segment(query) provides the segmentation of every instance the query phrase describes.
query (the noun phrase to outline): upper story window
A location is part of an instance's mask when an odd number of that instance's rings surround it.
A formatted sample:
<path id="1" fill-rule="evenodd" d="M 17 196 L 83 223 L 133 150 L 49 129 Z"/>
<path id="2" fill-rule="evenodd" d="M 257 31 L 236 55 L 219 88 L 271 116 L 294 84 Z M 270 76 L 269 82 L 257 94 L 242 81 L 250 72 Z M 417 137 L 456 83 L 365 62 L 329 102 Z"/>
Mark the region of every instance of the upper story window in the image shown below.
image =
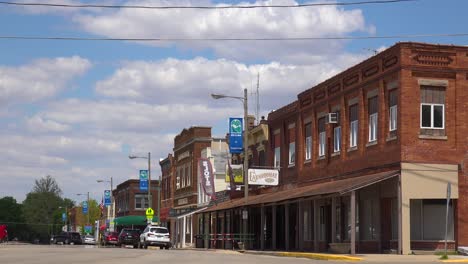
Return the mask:
<path id="1" fill-rule="evenodd" d="M 337 114 L 337 122 L 334 126 L 333 133 L 333 145 L 334 151 L 335 153 L 340 152 L 341 148 L 341 136 L 340 115 L 340 111 L 339 111 L 334 112 Z"/>
<path id="2" fill-rule="evenodd" d="M 149 207 L 148 199 L 148 195 L 146 194 L 136 194 L 135 197 L 135 209 L 144 209 Z"/>
<path id="3" fill-rule="evenodd" d="M 312 125 L 311 123 L 307 123 L 305 126 L 305 160 L 311 160 L 312 156 Z"/>
<path id="4" fill-rule="evenodd" d="M 288 164 L 290 165 L 294 165 L 295 163 L 295 127 L 290 127 L 288 130 L 289 148 L 289 160 Z"/>
<path id="5" fill-rule="evenodd" d="M 397 130 L 397 116 L 398 106 L 397 89 L 392 89 L 394 90 L 389 91 L 389 131 L 393 131 Z"/>
<path id="6" fill-rule="evenodd" d="M 180 173 L 180 169 L 178 167 L 176 170 L 176 188 L 177 190 L 181 188 L 181 181 L 180 177 L 181 177 Z"/>
<path id="7" fill-rule="evenodd" d="M 421 129 L 436 130 L 443 130 L 445 127 L 445 87 L 425 86 L 421 86 L 421 115 L 420 125 Z"/>
<path id="8" fill-rule="evenodd" d="M 261 167 L 266 165 L 265 162 L 265 152 L 264 150 L 260 150 L 258 153 L 258 156 L 259 164 L 257 165 L 261 166 Z"/>
<path id="9" fill-rule="evenodd" d="M 281 155 L 280 147 L 280 135 L 281 134 L 277 133 L 273 135 L 274 151 L 274 167 L 280 167 L 280 153 Z"/>
<path id="10" fill-rule="evenodd" d="M 368 105 L 369 125 L 369 142 L 373 142 L 377 141 L 378 123 L 378 98 L 379 97 L 375 96 L 373 97 L 368 99 Z"/>
<path id="11" fill-rule="evenodd" d="M 181 176 L 182 181 L 181 188 L 185 188 L 186 184 L 186 177 L 184 167 L 179 167 L 181 175 Z"/>
<path id="12" fill-rule="evenodd" d="M 326 119 L 327 118 L 323 117 L 318 120 L 318 125 L 319 143 L 319 149 L 318 153 L 319 157 L 321 157 L 325 156 L 326 150 L 326 129 L 325 125 L 326 123 Z"/>
<path id="13" fill-rule="evenodd" d="M 349 110 L 350 130 L 350 148 L 357 147 L 358 139 L 358 104 L 354 104 L 354 105 L 349 106 Z"/>
<path id="14" fill-rule="evenodd" d="M 191 172 L 190 167 L 188 164 L 185 169 L 186 178 L 187 178 L 186 182 L 186 186 L 191 186 Z"/>

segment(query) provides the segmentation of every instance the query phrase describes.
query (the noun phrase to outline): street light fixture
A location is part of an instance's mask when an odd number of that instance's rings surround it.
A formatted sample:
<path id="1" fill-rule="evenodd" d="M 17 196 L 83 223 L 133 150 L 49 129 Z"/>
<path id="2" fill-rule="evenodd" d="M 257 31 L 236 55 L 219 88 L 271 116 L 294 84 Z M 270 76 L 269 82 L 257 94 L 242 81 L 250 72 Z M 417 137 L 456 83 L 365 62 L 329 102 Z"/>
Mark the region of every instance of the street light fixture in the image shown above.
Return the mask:
<path id="1" fill-rule="evenodd" d="M 151 154 L 149 151 L 147 157 L 141 156 L 129 155 L 129 159 L 138 159 L 136 158 L 147 159 L 148 161 L 148 202 L 149 208 L 152 208 L 152 196 L 150 191 L 151 189 Z M 158 193 L 158 207 L 157 214 L 159 224 L 160 222 L 160 217 L 161 199 L 161 186 L 160 188 L 161 183 L 159 180 Z"/>
<path id="2" fill-rule="evenodd" d="M 111 188 L 110 192 L 111 196 L 111 207 L 109 208 L 108 215 L 108 220 L 113 221 L 113 220 L 115 216 L 114 214 L 115 210 L 114 204 L 113 189 L 113 179 L 111 175 L 110 180 L 111 181 L 107 180 L 103 180 L 101 179 L 95 180 L 99 183 L 110 183 L 110 188 Z"/>
<path id="3" fill-rule="evenodd" d="M 87 216 L 87 223 L 89 226 L 90 222 L 90 210 L 91 212 L 90 207 L 91 209 L 90 205 L 89 192 L 85 193 L 87 194 L 83 193 L 77 193 L 76 195 L 80 196 L 85 195 L 87 196 L 88 211 Z"/>
<path id="4" fill-rule="evenodd" d="M 215 99 L 230 98 L 237 99 L 243 102 L 244 112 L 244 143 L 243 141 L 244 149 L 244 195 L 245 203 L 247 203 L 249 190 L 248 183 L 248 135 L 249 131 L 248 120 L 248 106 L 247 89 L 244 89 L 244 97 L 233 96 L 218 94 L 211 94 L 211 98 Z M 243 226 L 244 234 L 248 233 L 247 232 L 247 226 L 248 224 L 247 219 L 243 219 Z M 244 238 L 244 246 L 246 242 Z"/>

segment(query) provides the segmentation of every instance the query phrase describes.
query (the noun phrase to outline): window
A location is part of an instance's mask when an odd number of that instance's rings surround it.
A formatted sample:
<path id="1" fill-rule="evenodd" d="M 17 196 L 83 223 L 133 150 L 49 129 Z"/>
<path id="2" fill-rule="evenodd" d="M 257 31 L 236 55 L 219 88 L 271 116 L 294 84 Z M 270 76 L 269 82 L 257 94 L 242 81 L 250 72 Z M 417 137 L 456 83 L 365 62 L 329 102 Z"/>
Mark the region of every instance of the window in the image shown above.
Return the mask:
<path id="1" fill-rule="evenodd" d="M 295 163 L 295 127 L 293 127 L 288 129 L 289 145 L 289 165 L 294 165 Z"/>
<path id="2" fill-rule="evenodd" d="M 179 167 L 179 168 L 181 175 L 182 183 L 181 188 L 184 188 L 186 185 L 186 178 L 185 171 L 183 167 Z"/>
<path id="3" fill-rule="evenodd" d="M 191 172 L 190 167 L 188 164 L 186 168 L 185 168 L 187 180 L 186 183 L 187 186 L 191 186 Z"/>
<path id="4" fill-rule="evenodd" d="M 357 147 L 358 135 L 358 106 L 356 103 L 355 105 L 351 105 L 349 108 L 350 122 L 350 147 Z"/>
<path id="5" fill-rule="evenodd" d="M 421 102 L 420 125 L 422 134 L 435 135 L 444 135 L 445 121 L 445 87 L 423 86 L 421 88 Z"/>
<path id="6" fill-rule="evenodd" d="M 276 167 L 280 167 L 280 134 L 278 133 L 273 136 L 274 138 L 274 166 Z"/>
<path id="7" fill-rule="evenodd" d="M 410 202 L 410 220 L 411 240 L 445 240 L 446 203 L 446 199 L 412 199 Z M 452 201 L 449 206 L 448 238 L 450 240 L 454 240 L 454 210 L 453 210 Z"/>
<path id="8" fill-rule="evenodd" d="M 147 194 L 136 194 L 135 197 L 135 209 L 144 209 L 149 207 L 148 198 Z"/>
<path id="9" fill-rule="evenodd" d="M 312 124 L 311 123 L 307 123 L 305 126 L 305 160 L 310 160 L 312 157 L 312 127 L 311 129 Z"/>
<path id="10" fill-rule="evenodd" d="M 333 125 L 335 126 L 333 130 L 333 145 L 334 151 L 335 153 L 340 152 L 341 148 L 341 135 L 340 116 L 340 112 L 338 111 L 336 112 L 337 116 L 337 124 Z"/>
<path id="11" fill-rule="evenodd" d="M 325 121 L 325 117 L 323 117 L 318 120 L 319 144 L 319 157 L 321 157 L 325 156 L 326 150 L 326 132 Z"/>
<path id="12" fill-rule="evenodd" d="M 259 166 L 263 166 L 267 165 L 265 163 L 265 152 L 266 151 L 262 150 L 258 152 Z"/>
<path id="13" fill-rule="evenodd" d="M 389 92 L 389 131 L 393 131 L 397 130 L 397 90 L 395 89 Z"/>
<path id="14" fill-rule="evenodd" d="M 369 142 L 373 142 L 377 141 L 378 121 L 378 97 L 376 96 L 371 98 L 368 100 L 368 104 L 369 124 Z"/>
<path id="15" fill-rule="evenodd" d="M 181 170 L 177 169 L 176 174 L 177 175 L 176 178 L 176 189 L 180 189 L 181 187 L 179 186 L 181 186 L 180 171 Z"/>

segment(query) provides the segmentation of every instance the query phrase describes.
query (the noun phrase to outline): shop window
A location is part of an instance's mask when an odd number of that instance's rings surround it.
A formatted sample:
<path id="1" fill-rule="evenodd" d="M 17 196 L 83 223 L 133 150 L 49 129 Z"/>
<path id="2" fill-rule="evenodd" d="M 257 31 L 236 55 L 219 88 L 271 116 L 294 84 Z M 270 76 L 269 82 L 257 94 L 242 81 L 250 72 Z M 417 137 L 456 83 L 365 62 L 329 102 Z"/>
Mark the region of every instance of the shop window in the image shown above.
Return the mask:
<path id="1" fill-rule="evenodd" d="M 411 240 L 425 240 L 436 241 L 445 239 L 446 205 L 446 199 L 414 199 L 410 201 L 410 220 Z M 452 203 L 451 202 L 449 207 L 448 238 L 450 240 L 454 240 L 454 215 Z"/>

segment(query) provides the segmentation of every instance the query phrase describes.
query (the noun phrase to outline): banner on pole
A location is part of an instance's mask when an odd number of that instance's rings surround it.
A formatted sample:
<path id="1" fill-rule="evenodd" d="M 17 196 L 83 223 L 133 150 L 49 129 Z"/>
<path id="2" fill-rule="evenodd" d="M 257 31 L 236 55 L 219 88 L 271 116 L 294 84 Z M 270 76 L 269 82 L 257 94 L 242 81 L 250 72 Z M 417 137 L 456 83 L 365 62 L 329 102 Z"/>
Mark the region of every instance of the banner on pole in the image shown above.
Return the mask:
<path id="1" fill-rule="evenodd" d="M 105 190 L 104 193 L 104 205 L 106 206 L 110 206 L 111 204 L 111 190 Z"/>
<path id="2" fill-rule="evenodd" d="M 87 214 L 88 212 L 88 203 L 87 201 L 83 201 L 82 206 L 82 208 L 83 214 Z"/>
<path id="3" fill-rule="evenodd" d="M 230 153 L 242 153 L 243 151 L 243 136 L 242 132 L 243 130 L 243 119 L 241 118 L 229 118 L 229 149 Z"/>
<path id="4" fill-rule="evenodd" d="M 139 178 L 140 180 L 140 191 L 147 191 L 148 189 L 148 170 L 140 170 Z"/>

